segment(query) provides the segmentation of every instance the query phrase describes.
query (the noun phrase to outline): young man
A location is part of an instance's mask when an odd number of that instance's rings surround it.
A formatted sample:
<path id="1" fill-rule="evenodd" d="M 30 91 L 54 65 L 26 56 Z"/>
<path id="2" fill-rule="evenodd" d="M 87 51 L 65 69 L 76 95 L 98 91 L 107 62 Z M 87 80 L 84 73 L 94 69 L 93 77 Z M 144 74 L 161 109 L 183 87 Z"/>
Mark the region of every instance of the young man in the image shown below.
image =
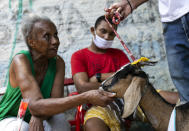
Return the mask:
<path id="1" fill-rule="evenodd" d="M 119 69 L 122 66 L 129 62 L 129 60 L 125 54 L 121 50 L 113 48 L 111 48 L 115 35 L 112 29 L 108 24 L 105 19 L 105 16 L 100 16 L 96 21 L 94 27 L 91 27 L 91 32 L 93 36 L 93 38 L 89 47 L 80 50 L 76 52 L 72 55 L 71 61 L 72 73 L 74 82 L 76 86 L 78 92 L 81 93 L 91 90 L 100 88 L 99 87 L 100 83 L 106 79 Z M 120 122 L 117 118 L 113 111 L 106 107 L 105 108 L 97 107 L 91 107 L 93 108 L 89 109 L 85 116 L 85 123 L 84 127 L 86 131 L 107 131 L 110 129 L 111 131 L 116 130 L 120 130 Z M 117 29 L 117 26 L 113 24 L 111 19 L 108 19 L 115 29 Z"/>
<path id="2" fill-rule="evenodd" d="M 18 130 L 17 115 L 20 102 L 22 98 L 29 100 L 29 108 L 26 113 L 24 120 L 22 123 L 21 131 L 28 131 L 28 127 L 31 131 L 56 130 L 70 130 L 68 124 L 64 120 L 62 115 L 56 115 L 76 106 L 81 104 L 88 103 L 104 106 L 113 99 L 114 95 L 110 93 L 104 91 L 94 90 L 86 92 L 76 96 L 61 98 L 63 96 L 62 92 L 64 85 L 65 64 L 63 59 L 57 55 L 57 51 L 59 46 L 59 40 L 57 30 L 55 24 L 49 19 L 45 17 L 39 17 L 34 15 L 30 15 L 25 21 L 22 28 L 24 37 L 27 45 L 29 47 L 29 51 L 22 51 L 14 57 L 10 66 L 9 73 L 9 81 L 6 92 L 0 103 L 0 130 L 10 130 L 8 131 Z M 44 119 L 46 122 L 42 123 Z"/>

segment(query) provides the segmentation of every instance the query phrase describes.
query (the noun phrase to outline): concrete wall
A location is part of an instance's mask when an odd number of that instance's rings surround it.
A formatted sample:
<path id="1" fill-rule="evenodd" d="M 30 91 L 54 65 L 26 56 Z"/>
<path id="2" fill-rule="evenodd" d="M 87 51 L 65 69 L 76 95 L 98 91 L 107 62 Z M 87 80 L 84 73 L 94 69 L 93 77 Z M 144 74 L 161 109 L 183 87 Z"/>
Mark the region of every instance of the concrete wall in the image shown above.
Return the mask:
<path id="1" fill-rule="evenodd" d="M 95 21 L 97 17 L 104 14 L 103 8 L 110 5 L 117 0 L 74 0 L 33 0 L 33 12 L 44 15 L 48 16 L 56 25 L 59 33 L 60 43 L 61 43 L 59 48 L 58 53 L 66 62 L 66 77 L 71 77 L 70 61 L 72 53 L 76 51 L 89 45 L 91 41 L 92 36 L 90 33 L 90 27 L 93 26 Z M 142 56 L 148 57 L 152 60 L 156 60 L 159 62 L 153 67 L 146 67 L 145 69 L 149 74 L 155 78 L 151 80 L 156 88 L 161 89 L 167 89 L 169 90 L 174 89 L 168 71 L 167 63 L 164 46 L 164 43 L 162 35 L 162 27 L 158 11 L 158 4 L 157 0 L 151 0 L 134 11 L 132 15 L 131 15 L 120 24 L 118 31 L 122 38 L 135 56 L 136 58 L 140 58 Z M 9 9 L 9 0 L 0 0 L 0 85 L 1 87 L 6 74 L 12 47 L 14 39 L 16 23 L 18 8 L 18 0 L 12 0 L 11 5 L 13 6 Z M 15 53 L 19 51 L 27 48 L 24 42 L 20 31 L 19 31 L 16 43 Z M 26 13 L 29 11 L 29 0 L 23 0 L 23 12 Z M 124 50 L 117 38 L 112 46 Z M 19 27 L 20 30 L 20 24 Z"/>

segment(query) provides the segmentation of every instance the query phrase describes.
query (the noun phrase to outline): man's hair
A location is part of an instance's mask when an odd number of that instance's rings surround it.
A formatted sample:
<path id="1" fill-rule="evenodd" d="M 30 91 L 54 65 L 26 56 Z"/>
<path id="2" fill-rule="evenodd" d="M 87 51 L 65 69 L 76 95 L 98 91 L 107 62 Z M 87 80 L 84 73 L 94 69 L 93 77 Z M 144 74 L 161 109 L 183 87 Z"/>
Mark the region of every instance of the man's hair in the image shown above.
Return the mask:
<path id="1" fill-rule="evenodd" d="M 22 23 L 22 32 L 24 39 L 28 46 L 27 39 L 31 34 L 34 24 L 41 21 L 45 21 L 53 23 L 48 17 L 44 16 L 39 16 L 35 14 L 30 14 L 26 16 L 25 16 Z"/>
<path id="2" fill-rule="evenodd" d="M 99 26 L 102 21 L 103 21 L 107 22 L 106 21 L 104 14 L 103 16 L 98 17 L 95 23 L 95 29 Z M 109 24 L 115 25 L 112 21 L 112 19 L 111 18 L 107 18 L 107 20 L 111 23 Z M 117 25 L 116 24 L 116 26 L 117 26 Z"/>

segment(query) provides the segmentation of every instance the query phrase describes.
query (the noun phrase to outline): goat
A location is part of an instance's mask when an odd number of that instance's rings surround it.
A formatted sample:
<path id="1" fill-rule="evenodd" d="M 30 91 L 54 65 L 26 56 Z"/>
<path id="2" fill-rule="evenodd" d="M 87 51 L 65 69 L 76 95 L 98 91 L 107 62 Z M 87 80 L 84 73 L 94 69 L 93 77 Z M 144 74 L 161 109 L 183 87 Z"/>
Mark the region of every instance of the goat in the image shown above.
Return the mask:
<path id="1" fill-rule="evenodd" d="M 117 97 L 124 98 L 124 112 L 122 116 L 123 118 L 127 117 L 134 112 L 134 111 L 138 105 L 140 106 L 144 113 L 154 129 L 158 131 L 165 131 L 167 130 L 170 117 L 172 111 L 174 107 L 174 105 L 170 104 L 163 99 L 156 91 L 152 85 L 153 84 L 149 83 L 148 78 L 145 72 L 141 70 L 140 66 L 129 64 L 124 67 L 120 70 L 114 75 L 106 80 L 102 83 L 102 86 L 105 90 L 116 93 Z M 176 107 L 176 130 L 179 131 L 188 131 L 189 129 L 189 104 L 187 104 L 180 106 Z"/>

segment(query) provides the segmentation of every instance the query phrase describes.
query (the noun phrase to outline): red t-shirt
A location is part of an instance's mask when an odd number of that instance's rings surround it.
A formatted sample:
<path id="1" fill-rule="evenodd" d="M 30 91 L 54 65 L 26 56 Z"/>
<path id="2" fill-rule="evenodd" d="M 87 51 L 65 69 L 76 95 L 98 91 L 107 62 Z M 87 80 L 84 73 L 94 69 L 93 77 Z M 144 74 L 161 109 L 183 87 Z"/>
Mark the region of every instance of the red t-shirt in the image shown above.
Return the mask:
<path id="1" fill-rule="evenodd" d="M 84 48 L 74 53 L 71 58 L 71 62 L 72 76 L 77 73 L 80 72 L 85 72 L 87 73 L 89 78 L 93 76 L 97 73 L 105 73 L 116 72 L 122 66 L 128 63 L 129 63 L 129 59 L 127 57 L 124 52 L 118 49 L 112 48 L 107 49 L 107 52 L 103 54 L 101 54 L 95 53 L 89 50 L 87 49 L 89 48 Z"/>

